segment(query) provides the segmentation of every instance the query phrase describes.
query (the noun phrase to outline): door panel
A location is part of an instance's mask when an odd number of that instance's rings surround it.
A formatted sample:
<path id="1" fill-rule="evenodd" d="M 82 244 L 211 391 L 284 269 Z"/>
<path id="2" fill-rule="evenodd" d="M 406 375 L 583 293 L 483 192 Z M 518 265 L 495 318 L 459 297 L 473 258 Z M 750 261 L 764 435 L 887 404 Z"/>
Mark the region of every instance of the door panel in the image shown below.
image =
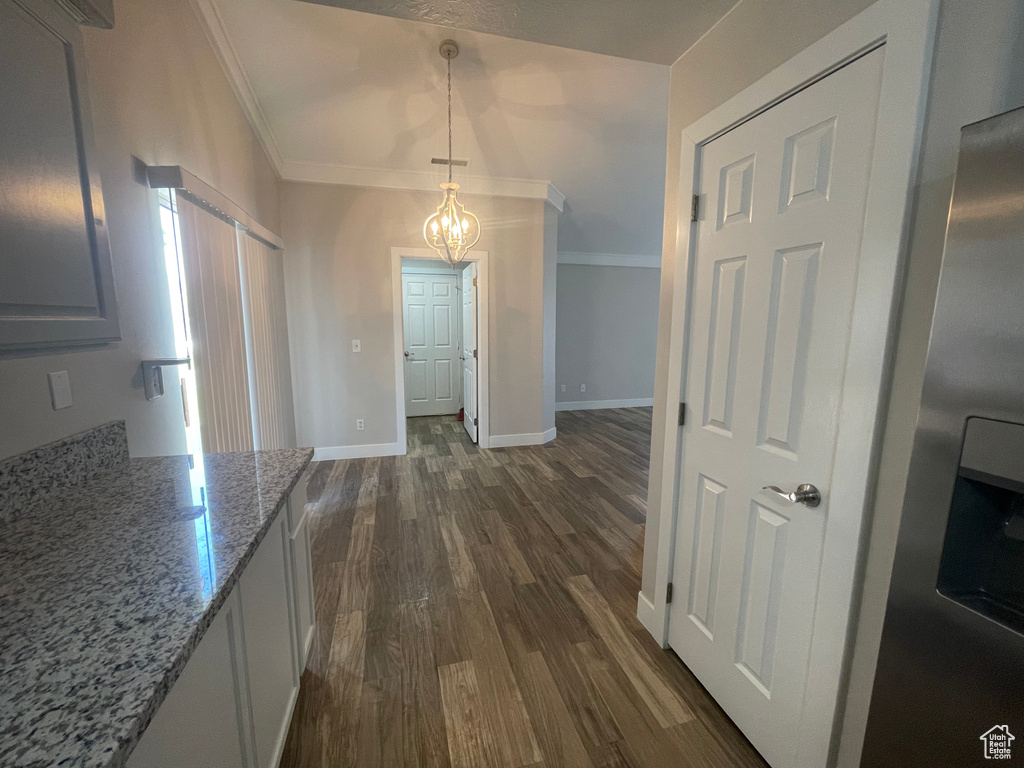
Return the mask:
<path id="1" fill-rule="evenodd" d="M 709 330 L 708 354 L 704 412 L 704 426 L 719 430 L 726 435 L 730 435 L 731 429 L 743 301 L 743 283 L 746 261 L 746 256 L 716 262 L 712 292 L 711 324 Z"/>
<path id="2" fill-rule="evenodd" d="M 838 407 L 848 344 L 884 53 L 879 48 L 703 147 L 699 190 L 709 213 L 698 223 L 686 399 L 702 416 L 683 427 L 676 551 L 673 581 L 688 601 L 670 614 L 669 643 L 774 768 L 795 764 L 805 686 L 838 419 Z M 823 492 L 820 507 L 794 505 L 761 489 L 770 484 L 791 491 L 803 483 L 813 483 Z"/>
<path id="3" fill-rule="evenodd" d="M 473 441 L 478 442 L 478 352 L 477 337 L 478 309 L 477 264 L 471 261 L 463 270 L 461 278 L 462 314 L 462 369 L 464 416 L 464 426 Z"/>
<path id="4" fill-rule="evenodd" d="M 453 397 L 454 384 L 452 360 L 448 359 L 434 360 L 435 399 L 439 401 L 452 402 L 454 398 Z"/>
<path id="5" fill-rule="evenodd" d="M 405 344 L 406 413 L 410 416 L 453 414 L 459 410 L 462 386 L 459 361 L 459 310 L 456 286 L 459 278 L 458 274 L 442 275 L 403 275 L 403 289 Z"/>

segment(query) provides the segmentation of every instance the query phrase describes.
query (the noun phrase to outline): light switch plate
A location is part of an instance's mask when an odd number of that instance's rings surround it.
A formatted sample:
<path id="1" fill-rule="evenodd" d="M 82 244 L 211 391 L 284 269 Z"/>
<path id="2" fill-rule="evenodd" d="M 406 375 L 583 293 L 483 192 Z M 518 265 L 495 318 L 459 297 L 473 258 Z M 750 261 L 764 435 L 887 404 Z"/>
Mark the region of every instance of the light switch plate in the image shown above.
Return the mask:
<path id="1" fill-rule="evenodd" d="M 361 341 L 355 338 L 352 342 L 352 351 L 356 353 L 361 352 Z"/>
<path id="2" fill-rule="evenodd" d="M 47 374 L 52 406 L 53 410 L 58 410 L 68 408 L 73 405 L 73 399 L 70 384 L 69 375 L 67 371 L 61 371 L 57 372 L 51 372 Z"/>

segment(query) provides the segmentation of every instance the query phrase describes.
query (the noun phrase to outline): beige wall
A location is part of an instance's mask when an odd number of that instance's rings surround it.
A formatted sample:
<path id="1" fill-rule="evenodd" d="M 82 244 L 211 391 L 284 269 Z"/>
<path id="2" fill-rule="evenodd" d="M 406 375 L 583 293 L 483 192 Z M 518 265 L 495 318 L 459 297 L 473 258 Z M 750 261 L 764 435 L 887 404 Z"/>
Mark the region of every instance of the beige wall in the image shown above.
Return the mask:
<path id="1" fill-rule="evenodd" d="M 283 233 L 287 246 L 285 268 L 298 443 L 321 448 L 394 443 L 397 439 L 391 261 L 391 247 L 424 247 L 422 237 L 423 218 L 437 206 L 439 193 L 417 192 L 284 182 L 281 187 Z M 482 234 L 478 249 L 488 251 L 490 288 L 490 430 L 492 435 L 538 433 L 544 430 L 544 284 L 545 206 L 542 201 L 466 196 L 464 203 L 480 217 Z M 351 340 L 360 339 L 362 352 L 351 353 Z M 365 419 L 365 431 L 357 432 L 354 421 Z"/>
<path id="2" fill-rule="evenodd" d="M 929 332 L 961 126 L 1024 103 L 1024 49 L 1020 44 L 1024 30 L 1024 5 L 1017 0 L 986 0 L 980 3 L 944 0 L 941 9 L 918 181 L 894 369 L 863 586 L 838 758 L 841 768 L 853 768 L 858 765 L 891 566 L 919 400 Z M 672 306 L 680 141 L 681 130 L 869 5 L 865 0 L 843 0 L 824 4 L 807 0 L 743 0 L 723 21 L 673 66 L 666 187 L 666 219 L 655 399 L 656 408 L 650 506 L 659 504 L 662 435 L 656 434 L 667 405 L 667 325 Z M 645 552 L 644 593 L 653 597 L 653 555 L 660 532 L 653 517 L 649 520 Z"/>
<path id="3" fill-rule="evenodd" d="M 141 358 L 168 355 L 172 350 L 169 307 L 155 194 L 131 180 L 131 154 L 150 164 L 181 164 L 214 186 L 273 229 L 278 226 L 277 181 L 273 169 L 262 152 L 188 0 L 120 0 L 114 30 L 85 29 L 85 47 L 99 167 L 101 173 L 123 341 L 100 348 L 0 360 L 0 458 L 114 419 L 127 419 L 130 448 L 134 455 L 164 454 L 184 450 L 180 395 L 170 392 L 158 401 L 146 402 L 137 373 Z M 50 407 L 46 371 L 68 370 L 75 402 L 72 408 L 55 412 Z"/>
<path id="4" fill-rule="evenodd" d="M 653 394 L 658 311 L 659 269 L 563 264 L 558 266 L 557 386 L 566 385 L 566 392 L 556 391 L 558 402 L 649 399 Z M 580 384 L 587 384 L 587 393 L 579 392 Z"/>

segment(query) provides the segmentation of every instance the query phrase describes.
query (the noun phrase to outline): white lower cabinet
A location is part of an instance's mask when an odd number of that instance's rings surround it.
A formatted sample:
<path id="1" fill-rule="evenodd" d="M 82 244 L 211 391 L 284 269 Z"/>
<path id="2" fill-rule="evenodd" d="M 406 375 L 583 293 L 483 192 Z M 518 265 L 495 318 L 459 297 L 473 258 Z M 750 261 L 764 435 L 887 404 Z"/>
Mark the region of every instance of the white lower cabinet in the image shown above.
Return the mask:
<path id="1" fill-rule="evenodd" d="M 294 614 L 296 661 L 297 668 L 300 675 L 305 666 L 313 638 L 315 619 L 315 603 L 308 518 L 306 511 L 306 497 L 305 482 L 300 481 L 292 493 L 289 503 L 291 530 L 290 549 L 295 599 L 294 604 Z"/>
<path id="2" fill-rule="evenodd" d="M 314 628 L 313 585 L 303 477 L 281 514 L 263 539 L 231 594 L 224 603 L 129 758 L 127 768 L 173 768 L 209 766 L 219 768 L 276 768 L 281 756 Z"/>
<path id="3" fill-rule="evenodd" d="M 298 679 L 294 663 L 292 598 L 288 595 L 291 584 L 288 547 L 287 515 L 282 514 L 269 532 L 243 573 L 239 584 L 244 632 L 245 653 L 249 671 L 249 687 L 256 756 L 255 765 L 259 768 L 272 768 L 277 765 L 287 732 L 289 718 L 298 688 Z"/>
<path id="4" fill-rule="evenodd" d="M 228 768 L 249 768 L 255 765 L 252 756 L 250 716 L 241 638 L 242 632 L 237 587 L 222 607 L 129 758 L 128 768 L 180 768 L 184 766 Z"/>

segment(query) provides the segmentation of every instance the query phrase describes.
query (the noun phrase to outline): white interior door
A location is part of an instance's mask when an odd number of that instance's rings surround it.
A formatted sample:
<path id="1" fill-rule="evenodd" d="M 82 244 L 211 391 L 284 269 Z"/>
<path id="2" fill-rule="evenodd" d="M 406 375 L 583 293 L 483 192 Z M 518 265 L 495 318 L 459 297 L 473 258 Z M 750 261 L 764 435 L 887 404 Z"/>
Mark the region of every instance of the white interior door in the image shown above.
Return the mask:
<path id="1" fill-rule="evenodd" d="M 459 359 L 459 326 L 460 310 L 457 289 L 459 276 L 455 273 L 448 275 L 403 275 L 406 416 L 418 416 L 456 414 L 461 406 L 461 363 Z"/>
<path id="2" fill-rule="evenodd" d="M 462 288 L 461 292 L 462 302 L 462 349 L 461 354 L 463 391 L 464 425 L 474 443 L 478 441 L 478 371 L 477 318 L 477 265 L 471 261 L 462 271 Z"/>
<path id="3" fill-rule="evenodd" d="M 673 579 L 678 596 L 671 605 L 669 643 L 774 768 L 795 764 L 802 712 L 815 704 L 805 700 L 811 638 L 836 439 L 874 137 L 884 48 L 865 56 L 708 144 L 701 154 L 700 196 L 704 213 L 698 226 L 686 395 L 689 416 L 683 428 L 677 534 Z M 817 486 L 823 499 L 818 507 L 795 504 L 761 488 L 772 484 L 790 492 L 805 482 Z M 853 550 L 858 546 L 859 521 L 844 520 Z M 856 402 L 856 393 L 848 393 L 844 404 Z"/>

